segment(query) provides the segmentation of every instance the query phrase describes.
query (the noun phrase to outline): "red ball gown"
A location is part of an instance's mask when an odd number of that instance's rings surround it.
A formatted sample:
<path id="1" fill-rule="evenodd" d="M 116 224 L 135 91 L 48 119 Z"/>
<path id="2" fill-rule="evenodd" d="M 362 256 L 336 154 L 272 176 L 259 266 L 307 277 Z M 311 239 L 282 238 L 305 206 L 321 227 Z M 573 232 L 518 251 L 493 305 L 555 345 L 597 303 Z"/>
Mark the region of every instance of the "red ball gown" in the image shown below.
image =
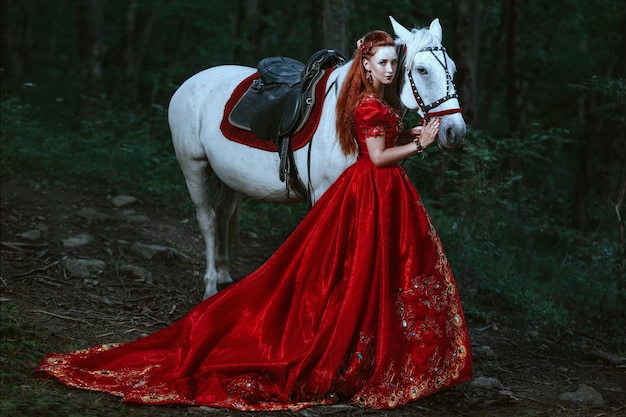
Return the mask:
<path id="1" fill-rule="evenodd" d="M 443 247 L 418 194 L 401 165 L 377 169 L 368 157 L 365 137 L 384 135 L 387 146 L 391 147 L 403 128 L 399 115 L 374 96 L 366 94 L 354 111 L 354 132 L 360 149 L 358 160 L 337 179 L 279 249 L 258 270 L 196 306 L 186 316 L 162 330 L 131 343 L 95 346 L 85 350 L 48 354 L 37 367 L 34 375 L 52 377 L 71 387 L 107 392 L 132 403 L 201 405 L 246 410 L 294 410 L 318 404 L 345 403 L 380 409 L 393 408 L 472 378 L 472 360 L 469 337 L 456 285 Z"/>

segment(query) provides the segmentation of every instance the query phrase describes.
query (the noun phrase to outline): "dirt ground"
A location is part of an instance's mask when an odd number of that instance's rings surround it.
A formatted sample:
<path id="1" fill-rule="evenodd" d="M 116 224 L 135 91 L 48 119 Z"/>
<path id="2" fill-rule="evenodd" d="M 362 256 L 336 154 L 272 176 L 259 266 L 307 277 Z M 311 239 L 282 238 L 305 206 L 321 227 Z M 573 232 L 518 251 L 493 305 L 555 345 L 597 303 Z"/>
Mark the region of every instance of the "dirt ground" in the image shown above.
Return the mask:
<path id="1" fill-rule="evenodd" d="M 83 190 L 69 187 L 56 189 L 21 179 L 4 179 L 1 192 L 1 303 L 14 303 L 29 333 L 36 336 L 33 357 L 48 351 L 65 351 L 103 343 L 129 341 L 158 330 L 181 317 L 202 299 L 202 243 L 195 221 L 191 215 L 137 201 L 116 206 L 112 196 L 94 195 Z M 476 416 L 626 416 L 626 362 L 614 350 L 582 336 L 570 335 L 557 339 L 536 329 L 515 328 L 501 324 L 481 321 L 468 315 L 475 358 L 475 380 L 392 411 L 365 410 L 351 407 L 318 407 L 298 412 L 248 413 L 204 408 L 127 406 L 108 395 L 72 390 L 52 381 L 27 378 L 22 386 L 2 390 L 3 401 L 16 392 L 31 392 L 33 397 L 62 399 L 69 415 L 236 416 Z M 252 235 L 240 240 L 237 255 L 232 264 L 232 276 L 239 278 L 257 268 L 280 243 Z M 85 259 L 95 261 L 78 271 L 71 261 Z M 137 243 L 161 247 L 142 255 Z M 5 372 L 12 366 L 3 353 L 2 368 Z M 27 375 L 33 369 L 27 366 L 19 371 Z M 85 409 L 85 403 L 91 403 L 94 410 Z M 563 399 L 564 392 L 575 399 Z"/>

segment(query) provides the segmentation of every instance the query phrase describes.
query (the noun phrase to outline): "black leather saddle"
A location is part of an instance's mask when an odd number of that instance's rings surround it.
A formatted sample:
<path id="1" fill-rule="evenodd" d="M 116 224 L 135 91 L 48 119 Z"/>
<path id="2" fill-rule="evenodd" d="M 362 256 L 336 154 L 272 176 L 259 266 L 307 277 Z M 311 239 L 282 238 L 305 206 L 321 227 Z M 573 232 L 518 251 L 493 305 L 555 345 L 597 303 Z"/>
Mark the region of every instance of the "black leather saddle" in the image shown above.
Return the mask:
<path id="1" fill-rule="evenodd" d="M 277 140 L 282 137 L 289 137 L 301 130 L 307 121 L 313 107 L 315 99 L 315 87 L 324 74 L 326 69 L 346 63 L 346 59 L 342 54 L 334 50 L 324 49 L 311 56 L 306 65 L 299 61 L 286 57 L 271 57 L 262 59 L 257 66 L 259 78 L 255 79 L 250 87 L 234 107 L 229 115 L 228 119 L 231 124 L 239 128 L 250 131 L 260 138 L 265 139 Z"/>
<path id="2" fill-rule="evenodd" d="M 286 183 L 287 196 L 292 191 L 311 204 L 310 191 L 300 179 L 290 144 L 290 138 L 304 127 L 309 118 L 315 102 L 315 91 L 318 83 L 328 69 L 346 63 L 346 58 L 335 50 L 323 49 L 311 56 L 306 65 L 299 61 L 286 57 L 270 57 L 259 61 L 257 68 L 259 75 L 233 108 L 228 118 L 229 122 L 238 128 L 250 131 L 260 138 L 274 141 L 280 158 L 279 171 L 280 180 Z"/>

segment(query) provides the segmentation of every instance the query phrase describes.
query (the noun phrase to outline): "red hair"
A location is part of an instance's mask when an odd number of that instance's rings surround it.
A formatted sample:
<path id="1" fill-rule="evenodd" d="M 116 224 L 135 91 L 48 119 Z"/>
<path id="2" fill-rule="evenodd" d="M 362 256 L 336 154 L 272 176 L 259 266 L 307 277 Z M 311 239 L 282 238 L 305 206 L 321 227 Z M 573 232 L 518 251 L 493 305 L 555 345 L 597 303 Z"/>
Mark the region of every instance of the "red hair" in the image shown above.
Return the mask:
<path id="1" fill-rule="evenodd" d="M 374 92 L 372 88 L 367 81 L 364 67 L 362 63 L 363 59 L 371 56 L 375 54 L 377 47 L 386 46 L 395 46 L 393 38 L 387 33 L 383 31 L 372 31 L 365 35 L 359 42 L 357 48 L 354 53 L 352 62 L 337 101 L 336 110 L 336 126 L 342 150 L 345 155 L 349 155 L 357 153 L 358 149 L 357 144 L 353 135 L 353 113 L 356 106 L 364 94 L 368 92 Z"/>

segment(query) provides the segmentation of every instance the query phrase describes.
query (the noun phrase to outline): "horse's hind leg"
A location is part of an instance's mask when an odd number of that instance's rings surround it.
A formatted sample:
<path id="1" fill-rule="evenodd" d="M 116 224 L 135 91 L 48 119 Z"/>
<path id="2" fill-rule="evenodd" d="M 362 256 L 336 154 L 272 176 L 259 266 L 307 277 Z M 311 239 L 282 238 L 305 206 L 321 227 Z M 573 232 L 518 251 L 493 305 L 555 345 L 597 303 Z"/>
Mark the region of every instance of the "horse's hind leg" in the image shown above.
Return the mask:
<path id="1" fill-rule="evenodd" d="M 209 198 L 209 178 L 211 173 L 211 169 L 206 159 L 201 159 L 187 158 L 181 165 L 190 197 L 195 207 L 197 222 L 204 240 L 205 246 L 206 271 L 203 280 L 205 287 L 203 299 L 206 299 L 217 292 L 217 275 L 215 254 L 216 230 L 216 215 Z"/>
<path id="2" fill-rule="evenodd" d="M 235 214 L 241 199 L 239 194 L 221 182 L 220 187 L 220 192 L 216 206 L 216 222 L 217 226 L 216 245 L 216 260 L 217 280 L 218 284 L 228 284 L 233 282 L 229 272 L 229 268 L 231 241 L 230 239 L 236 237 L 236 232 L 233 233 L 237 223 L 237 217 Z"/>

